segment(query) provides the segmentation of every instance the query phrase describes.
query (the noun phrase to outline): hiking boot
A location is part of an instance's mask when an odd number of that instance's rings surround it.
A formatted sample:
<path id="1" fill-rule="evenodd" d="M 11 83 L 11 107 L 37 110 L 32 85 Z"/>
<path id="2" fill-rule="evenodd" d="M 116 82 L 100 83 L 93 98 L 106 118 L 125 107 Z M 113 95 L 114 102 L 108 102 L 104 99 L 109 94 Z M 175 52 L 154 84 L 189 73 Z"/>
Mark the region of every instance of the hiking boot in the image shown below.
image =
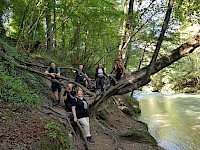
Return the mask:
<path id="1" fill-rule="evenodd" d="M 86 137 L 88 142 L 90 143 L 94 143 L 94 141 L 91 137 L 90 135 L 90 137 Z"/>

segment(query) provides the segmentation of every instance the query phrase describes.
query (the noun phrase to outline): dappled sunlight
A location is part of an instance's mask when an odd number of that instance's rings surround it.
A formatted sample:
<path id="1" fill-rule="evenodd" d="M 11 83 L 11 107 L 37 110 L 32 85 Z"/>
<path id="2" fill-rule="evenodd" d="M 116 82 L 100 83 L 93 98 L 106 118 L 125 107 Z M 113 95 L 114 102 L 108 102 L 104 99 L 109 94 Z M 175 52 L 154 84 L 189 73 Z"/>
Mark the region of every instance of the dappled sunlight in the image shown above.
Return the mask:
<path id="1" fill-rule="evenodd" d="M 194 116 L 199 115 L 200 117 L 200 112 L 197 112 L 193 110 L 189 109 L 188 109 L 184 112 L 186 112 L 186 114 L 190 116 Z"/>
<path id="2" fill-rule="evenodd" d="M 175 98 L 189 98 L 187 97 L 192 98 L 200 98 L 200 94 L 171 94 L 169 95 L 164 95 L 164 97 Z"/>
<path id="3" fill-rule="evenodd" d="M 191 128 L 194 130 L 198 130 L 199 132 L 200 128 L 200 125 L 196 125 Z"/>
<path id="4" fill-rule="evenodd" d="M 162 146 L 167 149 L 172 150 L 178 149 L 179 150 L 185 149 L 186 150 L 190 149 L 193 150 L 200 149 L 200 137 L 199 133 L 200 129 L 200 94 L 172 94 L 150 93 L 136 92 L 136 99 L 138 99 L 141 107 L 141 115 L 138 119 L 143 122 L 147 123 L 150 134 L 157 140 L 158 144 Z"/>

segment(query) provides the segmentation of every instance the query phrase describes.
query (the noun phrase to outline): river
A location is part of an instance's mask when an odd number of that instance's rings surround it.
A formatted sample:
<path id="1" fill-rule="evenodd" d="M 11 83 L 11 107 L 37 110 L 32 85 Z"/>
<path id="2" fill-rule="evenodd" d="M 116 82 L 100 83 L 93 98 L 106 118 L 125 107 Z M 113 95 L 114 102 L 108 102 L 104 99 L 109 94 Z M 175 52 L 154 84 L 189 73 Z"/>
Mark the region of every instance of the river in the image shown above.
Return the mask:
<path id="1" fill-rule="evenodd" d="M 138 91 L 134 91 L 134 96 L 139 102 L 141 109 L 141 114 L 138 118 L 139 121 L 145 122 L 148 126 L 150 134 L 155 138 L 159 145 L 163 147 L 168 150 L 200 150 L 200 94 L 173 94 L 167 95 L 159 93 L 146 93 Z"/>

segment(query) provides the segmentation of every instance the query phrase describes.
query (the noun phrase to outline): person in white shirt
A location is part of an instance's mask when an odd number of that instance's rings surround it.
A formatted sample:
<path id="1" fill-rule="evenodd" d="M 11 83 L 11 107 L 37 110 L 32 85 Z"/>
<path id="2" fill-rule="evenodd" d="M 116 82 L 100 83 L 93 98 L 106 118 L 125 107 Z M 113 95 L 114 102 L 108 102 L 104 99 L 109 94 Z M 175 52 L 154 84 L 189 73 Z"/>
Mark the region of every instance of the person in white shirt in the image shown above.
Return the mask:
<path id="1" fill-rule="evenodd" d="M 107 76 L 104 69 L 102 64 L 98 64 L 98 68 L 97 66 L 95 74 L 96 86 L 96 90 L 101 90 L 103 93 L 104 89 L 104 84 L 105 76 Z"/>

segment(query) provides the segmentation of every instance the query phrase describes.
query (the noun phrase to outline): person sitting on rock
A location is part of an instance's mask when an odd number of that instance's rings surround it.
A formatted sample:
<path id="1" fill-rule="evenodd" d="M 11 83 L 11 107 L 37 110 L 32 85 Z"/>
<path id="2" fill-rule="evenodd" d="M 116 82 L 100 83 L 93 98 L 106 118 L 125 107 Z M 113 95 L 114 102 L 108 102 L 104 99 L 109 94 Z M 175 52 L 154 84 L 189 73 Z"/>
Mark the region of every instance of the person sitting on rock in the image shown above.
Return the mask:
<path id="1" fill-rule="evenodd" d="M 83 69 L 84 68 L 83 64 L 81 64 L 79 65 L 80 72 L 76 71 L 76 78 L 75 78 L 75 82 L 77 82 L 79 83 L 85 87 L 86 87 L 87 82 L 86 79 L 83 74 L 85 74 L 85 76 L 87 76 L 86 73 L 84 72 L 84 69 Z M 82 72 L 82 73 L 79 73 Z M 82 73 L 84 73 L 82 74 Z"/>
<path id="2" fill-rule="evenodd" d="M 121 78 L 124 77 L 125 73 L 125 69 L 123 65 L 121 64 L 120 59 L 116 59 L 115 61 L 114 72 L 116 73 L 115 77 L 117 81 Z"/>

